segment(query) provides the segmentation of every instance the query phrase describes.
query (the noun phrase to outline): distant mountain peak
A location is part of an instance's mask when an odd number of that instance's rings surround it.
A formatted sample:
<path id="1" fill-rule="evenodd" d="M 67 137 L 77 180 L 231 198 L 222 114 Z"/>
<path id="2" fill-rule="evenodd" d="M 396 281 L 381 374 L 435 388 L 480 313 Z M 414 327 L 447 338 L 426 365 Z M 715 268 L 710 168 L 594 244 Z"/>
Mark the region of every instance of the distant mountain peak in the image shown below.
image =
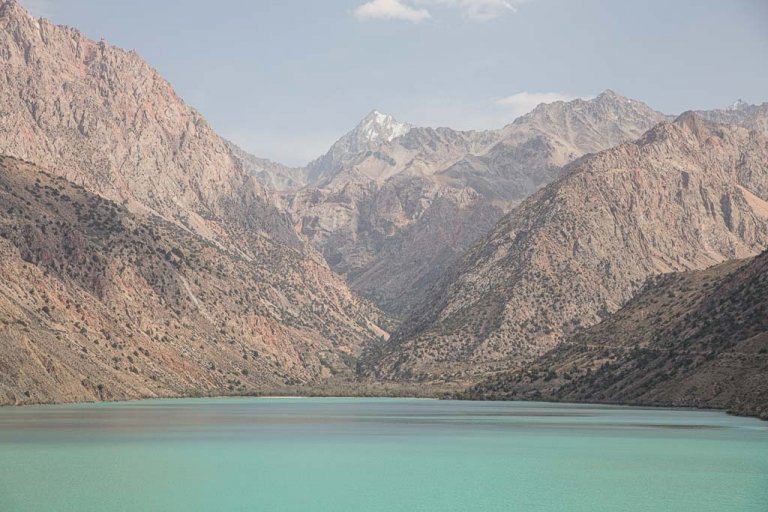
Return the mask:
<path id="1" fill-rule="evenodd" d="M 374 121 L 375 120 L 384 121 L 388 119 L 393 119 L 393 116 L 382 112 L 376 109 L 373 109 L 366 115 L 363 121 L 370 120 Z"/>
<path id="2" fill-rule="evenodd" d="M 751 104 L 740 99 L 729 105 L 711 110 L 702 110 L 696 111 L 696 114 L 708 121 L 721 124 L 736 124 L 751 130 L 755 130 L 768 135 L 768 103 L 763 103 L 759 105 Z"/>
<path id="3" fill-rule="evenodd" d="M 642 108 L 650 110 L 650 107 L 648 107 L 641 102 L 621 95 L 610 89 L 606 89 L 595 97 L 589 98 L 578 98 L 568 101 L 563 102 L 543 103 L 539 104 L 531 112 L 520 118 L 521 119 L 533 118 L 539 115 L 547 115 L 554 111 L 582 111 L 584 107 L 597 106 L 602 108 L 617 109 L 631 108 L 632 109 Z"/>
<path id="4" fill-rule="evenodd" d="M 379 144 L 388 142 L 398 137 L 406 134 L 412 127 L 411 125 L 399 122 L 392 116 L 381 112 L 377 110 L 372 110 L 357 126 L 350 134 L 357 142 Z"/>
<path id="5" fill-rule="evenodd" d="M 365 116 L 354 129 L 338 139 L 326 154 L 307 165 L 309 182 L 313 182 L 324 176 L 337 170 L 343 161 L 354 156 L 377 150 L 383 145 L 408 133 L 413 127 L 409 124 L 400 122 L 390 115 L 374 109 Z"/>
<path id="6" fill-rule="evenodd" d="M 637 101 L 630 98 L 621 95 L 610 89 L 606 89 L 592 100 L 590 100 L 599 103 L 622 103 L 627 104 L 634 103 Z"/>
<path id="7" fill-rule="evenodd" d="M 611 89 L 607 89 L 598 95 L 598 98 L 624 98 Z"/>

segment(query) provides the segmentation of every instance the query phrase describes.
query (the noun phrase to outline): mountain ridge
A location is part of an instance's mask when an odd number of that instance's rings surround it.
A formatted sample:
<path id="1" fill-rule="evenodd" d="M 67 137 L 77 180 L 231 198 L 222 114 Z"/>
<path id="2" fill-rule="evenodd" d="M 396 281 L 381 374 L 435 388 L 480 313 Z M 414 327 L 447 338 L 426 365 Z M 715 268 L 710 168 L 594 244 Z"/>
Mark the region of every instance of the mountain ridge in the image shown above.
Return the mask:
<path id="1" fill-rule="evenodd" d="M 625 404 L 722 408 L 734 413 L 768 418 L 768 393 L 764 376 L 768 370 L 768 328 L 765 302 L 768 297 L 768 250 L 751 259 L 731 261 L 703 270 L 662 275 L 650 282 L 628 303 L 608 319 L 575 335 L 522 370 L 493 376 L 466 390 L 465 397 L 477 399 L 523 399 L 581 401 Z"/>
<path id="2" fill-rule="evenodd" d="M 545 352 L 626 310 L 661 273 L 698 270 L 728 259 L 751 257 L 768 242 L 768 106 L 737 102 L 727 108 L 670 117 L 608 89 L 594 98 L 542 104 L 497 130 L 466 131 L 412 126 L 374 109 L 319 158 L 299 169 L 253 156 L 216 134 L 200 113 L 185 104 L 166 80 L 135 53 L 87 39 L 80 31 L 31 17 L 15 0 L 1 0 L 0 15 L 0 193 L 4 207 L 0 214 L 0 341 L 0 402 L 17 403 L 249 392 L 260 387 L 318 383 L 352 378 L 462 385 L 539 360 Z"/>
<path id="3" fill-rule="evenodd" d="M 222 140 L 198 112 L 184 103 L 158 71 L 146 64 L 136 52 L 129 52 L 100 41 L 95 43 L 73 28 L 58 26 L 43 18 L 34 19 L 14 0 L 6 0 L 0 11 L 0 46 L 6 71 L 0 96 L 0 153 L 33 161 L 99 194 L 134 208 L 147 208 L 185 228 L 231 246 L 233 236 L 242 236 L 244 230 L 268 237 L 296 249 L 304 245 L 294 233 L 286 216 L 271 205 L 266 190 L 246 173 Z"/>
<path id="4" fill-rule="evenodd" d="M 639 135 L 665 117 L 640 102 L 625 99 L 611 92 L 603 94 L 592 100 L 542 105 L 529 114 L 498 130 L 461 132 L 445 128 L 411 128 L 404 134 L 362 152 L 335 158 L 336 171 L 317 183 L 309 185 L 294 193 L 281 195 L 281 201 L 291 213 L 297 231 L 319 250 L 334 270 L 344 276 L 353 289 L 393 314 L 401 315 L 422 300 L 424 289 L 479 238 L 489 231 L 508 209 L 557 177 L 566 163 L 586 153 L 613 145 L 616 141 Z"/>
<path id="5" fill-rule="evenodd" d="M 11 402 L 117 397 L 158 396 L 193 392 L 196 384 L 211 392 L 248 385 L 291 382 L 313 382 L 339 372 L 347 375 L 361 345 L 387 336 L 388 318 L 354 294 L 328 267 L 324 259 L 295 233 L 289 215 L 272 204 L 271 194 L 255 181 L 224 141 L 197 111 L 186 105 L 169 84 L 136 54 L 87 39 L 80 31 L 30 17 L 16 1 L 6 0 L 0 9 L 0 150 L 3 159 L 3 204 L 15 207 L 3 210 L 5 279 L 14 286 L 2 290 L 8 353 L 28 354 L 4 365 L 4 374 L 25 382 L 31 396 L 4 395 Z M 140 348 L 175 359 L 159 382 L 146 382 L 148 367 L 114 369 L 109 360 L 84 361 L 76 351 L 81 348 L 104 355 L 106 336 L 125 338 L 144 339 Z M 35 338 L 60 360 L 68 382 L 59 392 L 50 373 L 33 364 Z M 53 322 L 44 312 L 43 294 L 30 295 L 29 290 L 54 289 L 65 298 L 58 308 L 63 322 Z M 228 376 L 238 384 L 226 383 L 208 364 L 250 372 L 248 378 Z M 98 325 L 99 349 L 81 343 L 93 329 L 80 333 L 84 324 Z M 77 375 L 102 380 L 102 389 L 77 387 Z M 206 343 L 185 346 L 180 339 L 205 337 Z M 269 355 L 271 362 L 253 360 L 251 350 Z M 56 332 L 74 341 L 62 346 Z M 101 225 L 114 227 L 114 232 L 104 232 Z M 127 223 L 139 231 L 124 232 Z M 35 336 L 25 336 L 25 328 L 35 331 Z M 119 357 L 141 357 L 120 352 Z M 4 390 L 14 390 L 6 379 Z"/>
<path id="6" fill-rule="evenodd" d="M 577 327 L 592 325 L 626 303 L 651 275 L 672 271 L 703 268 L 727 259 L 752 256 L 768 243 L 768 173 L 764 172 L 768 154 L 768 145 L 763 134 L 735 126 L 715 125 L 690 112 L 656 126 L 639 139 L 574 161 L 561 177 L 513 210 L 428 292 L 421 308 L 414 312 L 383 347 L 376 347 L 361 360 L 360 373 L 367 377 L 421 380 L 471 380 L 479 375 L 522 363 L 555 345 Z"/>

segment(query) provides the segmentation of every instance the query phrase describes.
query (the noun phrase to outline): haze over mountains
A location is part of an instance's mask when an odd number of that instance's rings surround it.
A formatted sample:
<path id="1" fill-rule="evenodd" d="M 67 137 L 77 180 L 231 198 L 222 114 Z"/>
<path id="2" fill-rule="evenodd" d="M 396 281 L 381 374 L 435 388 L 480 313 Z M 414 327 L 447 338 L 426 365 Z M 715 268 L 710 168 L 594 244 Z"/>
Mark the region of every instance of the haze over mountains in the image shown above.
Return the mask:
<path id="1" fill-rule="evenodd" d="M 162 77 L 135 54 L 89 40 L 76 30 L 30 17 L 14 0 L 0 0 L 0 276 L 0 402 L 20 403 L 244 392 L 285 385 L 314 385 L 329 381 L 423 382 L 467 386 L 502 372 L 471 392 L 478 397 L 520 396 L 708 404 L 755 412 L 755 385 L 693 388 L 673 396 L 670 391 L 632 391 L 637 368 L 632 335 L 612 341 L 605 330 L 578 354 L 557 351 L 607 325 L 628 334 L 635 327 L 621 321 L 660 274 L 705 269 L 725 261 L 754 257 L 768 246 L 768 107 L 738 103 L 726 108 L 671 117 L 608 89 L 593 99 L 543 104 L 502 128 L 480 131 L 416 127 L 375 110 L 305 168 L 293 168 L 251 155 L 216 134 L 201 115 L 184 103 Z M 575 366 L 597 367 L 602 343 L 619 346 L 598 379 L 574 385 L 551 379 L 520 388 L 518 373 L 528 363 L 576 378 Z M 751 334 L 756 323 L 743 319 L 716 342 L 678 336 L 669 343 L 706 344 L 715 361 Z M 716 363 L 689 364 L 681 372 L 687 382 L 725 382 L 744 371 L 746 358 L 725 356 L 740 364 L 718 367 L 718 379 L 703 377 Z M 739 354 L 761 350 L 766 341 L 758 336 Z M 761 280 L 763 265 L 739 264 Z M 723 299 L 737 305 L 748 299 L 735 292 Z M 764 376 L 764 367 L 754 366 L 750 380 Z M 675 358 L 659 363 L 659 369 L 678 365 Z"/>
<path id="2" fill-rule="evenodd" d="M 281 199 L 295 221 L 297 231 L 313 243 L 337 273 L 343 275 L 352 288 L 398 317 L 423 300 L 422 292 L 480 237 L 489 231 L 508 209 L 557 177 L 563 165 L 586 153 L 598 151 L 637 137 L 665 117 L 644 104 L 607 91 L 590 101 L 579 100 L 542 105 L 502 129 L 465 133 L 447 128 L 415 128 L 374 110 L 356 128 L 342 138 L 323 156 L 308 165 L 306 173 L 308 186 L 297 192 L 284 194 Z M 268 182 L 278 181 L 270 175 Z"/>

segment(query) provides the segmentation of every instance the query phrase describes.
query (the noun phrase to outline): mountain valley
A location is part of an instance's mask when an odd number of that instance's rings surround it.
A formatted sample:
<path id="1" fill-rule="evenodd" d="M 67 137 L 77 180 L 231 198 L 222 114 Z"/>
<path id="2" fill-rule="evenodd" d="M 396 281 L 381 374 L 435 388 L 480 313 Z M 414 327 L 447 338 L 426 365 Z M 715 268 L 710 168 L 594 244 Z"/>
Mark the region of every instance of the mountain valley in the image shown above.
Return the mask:
<path id="1" fill-rule="evenodd" d="M 134 53 L 91 41 L 75 30 L 29 16 L 15 0 L 0 2 L 0 61 L 3 71 L 0 92 L 0 151 L 3 155 L 3 308 L 2 402 L 20 403 L 229 392 L 248 386 L 312 382 L 335 373 L 351 375 L 360 345 L 386 337 L 388 321 L 375 307 L 355 296 L 317 253 L 294 232 L 287 214 L 272 206 L 269 193 L 246 172 L 239 160 L 199 114 L 184 104 L 167 83 Z"/>
<path id="2" fill-rule="evenodd" d="M 292 167 L 255 156 L 223 137 L 138 55 L 27 13 L 16 0 L 0 2 L 0 405 L 178 396 L 258 393 L 292 386 L 311 391 L 338 384 L 345 394 L 380 386 L 476 399 L 537 399 L 725 408 L 743 414 L 766 417 L 766 248 L 768 244 L 768 106 L 739 101 L 728 107 L 671 116 L 608 89 L 591 99 L 545 102 L 500 128 L 474 131 L 414 126 L 375 109 L 307 166 Z"/>

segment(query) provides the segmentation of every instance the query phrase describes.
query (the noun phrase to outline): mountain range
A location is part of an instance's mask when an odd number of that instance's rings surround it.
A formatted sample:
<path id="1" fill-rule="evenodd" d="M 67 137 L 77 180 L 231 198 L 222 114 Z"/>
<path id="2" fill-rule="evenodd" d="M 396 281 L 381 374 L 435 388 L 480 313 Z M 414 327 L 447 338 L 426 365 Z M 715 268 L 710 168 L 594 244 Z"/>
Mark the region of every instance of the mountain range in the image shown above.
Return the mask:
<path id="1" fill-rule="evenodd" d="M 363 360 L 364 372 L 379 378 L 428 380 L 435 379 L 472 379 L 483 373 L 522 363 L 556 344 L 578 328 L 593 325 L 621 307 L 639 291 L 649 277 L 663 273 L 704 268 L 726 260 L 753 256 L 768 245 L 768 137 L 763 133 L 736 126 L 712 124 L 689 112 L 670 122 L 662 122 L 635 141 L 576 160 L 565 171 L 562 177 L 532 196 L 505 216 L 488 236 L 466 253 L 458 264 L 430 289 L 428 296 L 384 346 L 375 346 Z"/>
<path id="2" fill-rule="evenodd" d="M 467 388 L 464 396 L 475 398 L 542 398 L 723 407 L 750 414 L 765 415 L 763 350 L 768 350 L 760 313 L 768 229 L 768 106 L 737 102 L 728 108 L 670 116 L 608 90 L 591 99 L 543 104 L 499 129 L 468 131 L 414 126 L 375 110 L 307 167 L 293 168 L 252 155 L 218 135 L 138 54 L 87 39 L 78 30 L 31 17 L 15 0 L 0 0 L 0 342 L 0 403 L 31 403 L 230 393 L 339 382 L 353 389 L 370 381 Z"/>
<path id="3" fill-rule="evenodd" d="M 332 269 L 344 277 L 352 288 L 398 318 L 424 300 L 423 291 L 481 237 L 490 231 L 507 210 L 560 175 L 563 166 L 573 159 L 640 136 L 665 116 L 640 103 L 607 91 L 592 99 L 541 105 L 531 113 L 498 130 L 461 132 L 446 128 L 416 128 L 377 111 L 371 112 L 357 127 L 334 144 L 327 154 L 307 166 L 308 185 L 296 192 L 283 195 L 283 204 L 292 215 L 297 231 L 325 256 Z"/>

